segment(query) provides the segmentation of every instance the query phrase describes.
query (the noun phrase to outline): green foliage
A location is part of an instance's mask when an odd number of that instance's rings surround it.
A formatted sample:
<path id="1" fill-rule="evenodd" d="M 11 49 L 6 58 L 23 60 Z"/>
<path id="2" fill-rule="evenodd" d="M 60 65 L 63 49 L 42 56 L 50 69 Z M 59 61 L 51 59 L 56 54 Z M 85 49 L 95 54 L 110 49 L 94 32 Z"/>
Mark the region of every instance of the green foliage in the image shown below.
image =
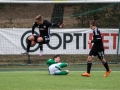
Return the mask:
<path id="1" fill-rule="evenodd" d="M 5 4 L 0 4 L 0 9 L 3 9 L 5 6 Z"/>
<path id="2" fill-rule="evenodd" d="M 73 16 L 77 18 L 75 19 L 77 19 L 79 23 L 78 24 L 79 27 L 88 27 L 89 23 L 90 20 L 92 19 L 97 21 L 98 26 L 103 27 L 114 28 L 118 28 L 118 24 L 120 21 L 120 14 L 119 16 L 120 12 L 118 6 L 120 5 L 116 3 L 91 3 L 93 4 L 89 3 L 91 4 L 80 4 L 79 7 L 74 9 Z"/>
<path id="3" fill-rule="evenodd" d="M 68 75 L 64 76 L 56 76 L 48 75 L 48 72 L 46 71 L 42 72 L 44 71 L 22 71 L 18 72 L 0 72 L 0 90 L 119 90 L 120 81 L 119 76 L 120 76 L 120 72 L 112 72 L 109 77 L 105 78 L 103 76 L 104 72 L 91 72 L 91 77 L 82 77 L 80 74 L 84 73 L 82 72 L 70 72 Z"/>
<path id="4" fill-rule="evenodd" d="M 53 22 L 59 24 L 63 23 L 63 19 L 64 9 L 64 4 L 54 4 L 53 12 L 51 18 L 51 22 Z"/>

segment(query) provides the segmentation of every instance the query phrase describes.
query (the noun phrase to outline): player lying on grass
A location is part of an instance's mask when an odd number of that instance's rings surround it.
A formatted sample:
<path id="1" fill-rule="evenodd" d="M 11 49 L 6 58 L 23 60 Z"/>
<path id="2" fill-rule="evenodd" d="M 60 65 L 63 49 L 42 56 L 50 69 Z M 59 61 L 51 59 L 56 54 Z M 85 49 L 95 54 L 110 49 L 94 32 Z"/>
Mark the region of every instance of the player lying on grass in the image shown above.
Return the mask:
<path id="1" fill-rule="evenodd" d="M 41 15 L 37 15 L 39 16 L 36 16 L 36 18 L 35 22 L 32 27 L 32 35 L 28 37 L 27 49 L 25 53 L 21 53 L 27 55 L 29 54 L 30 46 L 31 48 L 31 44 L 34 40 L 36 43 L 39 43 L 40 49 L 40 56 L 42 56 L 43 52 L 43 48 L 42 50 L 43 46 L 41 45 L 49 43 L 50 39 L 50 27 L 53 27 L 62 28 L 64 24 L 62 23 L 61 25 L 55 24 L 46 20 L 45 21 Z M 39 29 L 39 35 L 34 35 L 34 31 L 37 26 Z"/>
<path id="2" fill-rule="evenodd" d="M 61 69 L 67 66 L 67 63 L 63 62 L 65 63 L 61 63 L 60 60 L 60 55 L 56 55 L 52 58 L 54 59 L 50 59 L 46 61 L 46 63 L 48 66 L 49 73 L 52 75 L 67 75 L 69 72 L 69 70 L 63 70 Z"/>
<path id="3" fill-rule="evenodd" d="M 93 40 L 92 41 L 90 40 L 89 39 L 88 44 L 94 43 L 91 50 L 90 49 L 89 55 L 87 59 L 87 73 L 83 73 L 82 76 L 90 77 L 90 72 L 92 64 L 92 57 L 97 55 L 100 60 L 104 66 L 106 70 L 106 74 L 105 72 L 104 77 L 106 77 L 110 74 L 111 70 L 111 68 L 110 70 L 107 62 L 104 57 L 104 48 L 102 40 L 102 37 L 100 32 L 96 26 L 96 22 L 93 20 L 91 20 L 90 23 L 90 27 L 93 31 Z"/>

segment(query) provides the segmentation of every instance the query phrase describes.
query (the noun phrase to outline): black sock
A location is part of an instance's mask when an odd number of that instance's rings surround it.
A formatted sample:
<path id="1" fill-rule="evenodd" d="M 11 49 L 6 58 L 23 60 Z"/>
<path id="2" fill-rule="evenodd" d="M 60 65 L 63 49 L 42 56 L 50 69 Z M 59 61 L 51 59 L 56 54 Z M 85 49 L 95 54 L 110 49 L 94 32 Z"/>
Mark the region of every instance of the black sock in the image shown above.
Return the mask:
<path id="1" fill-rule="evenodd" d="M 28 40 L 27 48 L 27 52 L 29 52 L 31 44 L 31 42 L 32 41 Z"/>
<path id="2" fill-rule="evenodd" d="M 91 74 L 90 73 L 91 67 L 92 66 L 92 62 L 87 62 L 87 73 Z"/>
<path id="3" fill-rule="evenodd" d="M 104 62 L 103 64 L 106 69 L 106 71 L 109 71 L 109 67 L 107 62 Z"/>
<path id="4" fill-rule="evenodd" d="M 39 43 L 40 51 L 43 51 L 43 44 L 41 43 Z"/>

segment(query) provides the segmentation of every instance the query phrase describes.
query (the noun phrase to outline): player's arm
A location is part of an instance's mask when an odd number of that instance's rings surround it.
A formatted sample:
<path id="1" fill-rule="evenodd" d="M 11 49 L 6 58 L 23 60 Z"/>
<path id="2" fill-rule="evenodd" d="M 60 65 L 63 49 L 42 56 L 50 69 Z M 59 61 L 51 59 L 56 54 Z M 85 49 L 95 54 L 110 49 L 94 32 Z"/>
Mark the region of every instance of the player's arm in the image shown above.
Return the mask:
<path id="1" fill-rule="evenodd" d="M 62 28 L 64 25 L 64 23 L 63 23 L 60 25 L 47 21 L 48 26 L 51 27 L 55 27 Z"/>
<path id="2" fill-rule="evenodd" d="M 91 41 L 91 43 L 95 43 L 101 41 L 102 39 L 101 34 L 99 33 L 97 34 L 95 34 L 95 38 Z"/>
<path id="3" fill-rule="evenodd" d="M 32 27 L 32 35 L 34 35 L 34 32 L 35 28 L 39 25 L 35 22 Z"/>
<path id="4" fill-rule="evenodd" d="M 93 40 L 89 40 L 88 43 L 96 43 L 101 41 L 102 39 L 100 32 L 96 34 L 94 31 L 94 36 Z"/>
<path id="5" fill-rule="evenodd" d="M 52 22 L 52 27 L 56 27 L 61 28 L 64 26 L 64 23 L 63 23 L 60 25 L 53 23 Z"/>
<path id="6" fill-rule="evenodd" d="M 47 65 L 49 66 L 56 63 L 53 59 L 48 59 L 46 62 Z"/>

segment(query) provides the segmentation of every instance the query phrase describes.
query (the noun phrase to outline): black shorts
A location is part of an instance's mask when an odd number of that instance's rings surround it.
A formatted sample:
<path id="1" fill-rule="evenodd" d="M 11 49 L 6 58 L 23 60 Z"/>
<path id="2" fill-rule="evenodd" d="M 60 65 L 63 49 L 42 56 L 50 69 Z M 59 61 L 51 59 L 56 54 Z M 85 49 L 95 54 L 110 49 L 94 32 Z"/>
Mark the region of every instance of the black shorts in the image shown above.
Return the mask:
<path id="1" fill-rule="evenodd" d="M 50 39 L 50 37 L 48 36 L 42 36 L 43 40 L 42 43 L 45 44 L 49 43 Z M 39 43 L 37 40 L 40 36 L 39 35 L 35 35 L 34 38 L 35 40 L 33 40 L 37 43 Z"/>
<path id="2" fill-rule="evenodd" d="M 96 56 L 97 55 L 100 60 L 104 58 L 104 49 L 100 49 L 100 50 L 92 48 L 89 53 L 89 56 Z"/>

